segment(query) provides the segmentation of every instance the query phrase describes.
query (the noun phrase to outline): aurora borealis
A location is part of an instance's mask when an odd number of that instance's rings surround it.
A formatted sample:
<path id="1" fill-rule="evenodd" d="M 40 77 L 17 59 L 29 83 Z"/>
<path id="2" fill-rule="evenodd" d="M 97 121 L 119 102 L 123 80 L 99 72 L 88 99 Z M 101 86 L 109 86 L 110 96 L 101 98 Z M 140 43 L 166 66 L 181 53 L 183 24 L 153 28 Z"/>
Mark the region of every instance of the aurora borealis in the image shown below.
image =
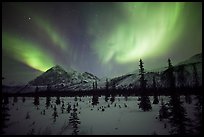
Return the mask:
<path id="1" fill-rule="evenodd" d="M 113 2 L 106 3 L 102 2 L 86 2 L 48 3 L 44 2 L 34 3 L 29 2 L 17 3 L 2 3 L 2 74 L 9 81 L 15 81 L 20 76 L 25 78 L 21 83 L 30 80 L 51 67 L 57 64 L 62 66 L 66 69 L 70 68 L 83 72 L 87 71 L 99 77 L 111 77 L 120 75 L 131 72 L 138 69 L 139 58 L 144 60 L 146 70 L 166 66 L 167 62 L 167 58 L 171 57 L 174 64 L 202 51 L 202 3 L 184 2 Z"/>

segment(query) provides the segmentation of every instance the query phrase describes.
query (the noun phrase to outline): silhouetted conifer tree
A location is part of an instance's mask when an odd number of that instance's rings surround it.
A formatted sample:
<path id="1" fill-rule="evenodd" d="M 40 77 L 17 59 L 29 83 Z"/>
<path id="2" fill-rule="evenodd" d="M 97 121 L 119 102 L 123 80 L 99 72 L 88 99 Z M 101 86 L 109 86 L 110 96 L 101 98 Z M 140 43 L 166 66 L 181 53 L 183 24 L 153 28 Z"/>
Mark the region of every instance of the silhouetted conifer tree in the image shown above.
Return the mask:
<path id="1" fill-rule="evenodd" d="M 93 106 L 98 104 L 99 102 L 99 101 L 98 97 L 99 99 L 98 95 L 93 95 L 92 100 L 92 104 Z"/>
<path id="2" fill-rule="evenodd" d="M 105 96 L 105 101 L 108 102 L 109 98 L 107 94 Z"/>
<path id="3" fill-rule="evenodd" d="M 159 102 L 158 97 L 159 96 L 155 95 L 154 96 L 153 104 L 158 104 Z"/>
<path id="4" fill-rule="evenodd" d="M 187 114 L 185 109 L 182 105 L 182 101 L 181 103 L 180 98 L 178 95 L 171 95 L 169 103 L 169 111 L 170 109 L 169 116 L 169 120 L 171 125 L 171 129 L 170 134 L 181 135 L 185 135 L 190 134 L 191 131 L 189 131 L 188 132 L 187 127 L 192 125 L 190 125 L 191 123 L 190 119 L 187 118 Z"/>
<path id="5" fill-rule="evenodd" d="M 193 83 L 194 81 L 193 85 L 194 87 L 198 87 L 199 86 L 198 77 L 196 66 L 196 63 L 194 63 L 193 66 Z"/>
<path id="6" fill-rule="evenodd" d="M 54 119 L 53 123 L 54 122 L 56 122 L 56 118 L 58 117 L 57 109 L 55 105 L 54 110 L 54 111 L 52 115 Z"/>
<path id="7" fill-rule="evenodd" d="M 163 72 L 163 76 L 166 83 L 167 88 L 174 89 L 175 87 L 175 81 L 174 72 L 174 68 L 172 64 L 171 65 L 171 61 L 172 60 L 168 59 L 168 69 Z"/>
<path id="8" fill-rule="evenodd" d="M 60 102 L 60 97 L 58 96 L 56 100 L 56 105 L 58 105 L 62 102 Z"/>
<path id="9" fill-rule="evenodd" d="M 148 96 L 144 95 L 144 93 L 142 93 L 140 100 L 139 107 L 140 108 L 144 111 L 150 111 L 152 109 L 150 100 Z M 140 58 L 139 64 L 140 70 L 139 68 L 140 82 L 140 87 L 142 91 L 143 92 L 145 91 L 146 87 L 146 81 L 144 75 L 145 73 L 143 64 L 144 64 L 142 60 Z"/>
<path id="10" fill-rule="evenodd" d="M 74 100 L 76 103 L 77 99 L 77 96 L 75 96 Z"/>
<path id="11" fill-rule="evenodd" d="M 179 65 L 178 68 L 177 73 L 178 71 L 178 79 L 179 87 L 182 88 L 185 86 L 186 79 L 184 75 L 184 65 Z"/>
<path id="12" fill-rule="evenodd" d="M 2 97 L 0 98 L 4 100 L 0 100 L 2 101 L 1 104 L 1 111 L 0 109 L 1 113 L 0 111 L 1 117 L 1 123 L 0 130 L 0 134 L 4 134 L 5 133 L 4 128 L 7 128 L 8 126 L 6 123 L 7 120 L 8 122 L 10 115 L 8 112 L 9 112 L 9 107 L 8 106 L 9 100 L 7 96 L 6 95 L 3 99 Z"/>
<path id="13" fill-rule="evenodd" d="M 168 108 L 166 104 L 165 105 L 162 98 L 161 103 L 161 107 L 159 111 L 159 120 L 162 121 L 163 119 L 167 119 L 169 116 Z"/>
<path id="14" fill-rule="evenodd" d="M 157 88 L 155 77 L 154 75 L 153 77 L 153 81 L 152 88 L 155 89 Z"/>
<path id="15" fill-rule="evenodd" d="M 110 99 L 111 103 L 112 104 L 115 100 L 115 96 L 116 95 L 112 94 Z"/>
<path id="16" fill-rule="evenodd" d="M 175 78 L 173 72 L 174 72 L 174 68 L 172 64 L 171 65 L 171 61 L 172 60 L 168 59 L 168 72 L 169 86 L 171 88 L 175 88 Z"/>
<path id="17" fill-rule="evenodd" d="M 69 114 L 71 110 L 71 106 L 68 102 L 67 111 Z"/>
<path id="18" fill-rule="evenodd" d="M 51 99 L 48 95 L 46 98 L 46 109 L 47 107 L 47 110 L 50 105 L 50 101 Z"/>
<path id="19" fill-rule="evenodd" d="M 24 104 L 25 100 L 25 97 L 22 97 L 22 101 Z"/>
<path id="20" fill-rule="evenodd" d="M 74 129 L 72 133 L 72 135 L 78 135 L 79 129 L 79 127 L 80 123 L 81 123 L 77 114 L 77 109 L 75 105 L 73 107 L 73 113 L 72 111 L 71 115 L 69 119 L 69 123 L 72 127 Z"/>
<path id="21" fill-rule="evenodd" d="M 143 110 L 144 111 L 150 111 L 152 109 L 150 100 L 148 96 L 144 95 L 142 95 L 141 98 L 141 100 L 139 104 L 139 108 Z"/>
<path id="22" fill-rule="evenodd" d="M 140 88 L 143 90 L 147 89 L 146 88 L 146 81 L 144 75 L 145 73 L 143 64 L 144 64 L 142 60 L 140 58 L 139 65 L 140 69 L 139 67 L 140 82 Z"/>
<path id="23" fill-rule="evenodd" d="M 203 130 L 202 126 L 203 128 L 202 123 L 203 125 L 202 120 L 202 113 L 203 99 L 202 95 L 197 95 L 195 98 L 197 101 L 195 105 L 195 112 L 194 113 L 196 118 L 194 128 L 196 136 L 197 135 L 202 135 L 203 134 Z"/>
<path id="24" fill-rule="evenodd" d="M 38 109 L 39 103 L 39 96 L 35 96 L 34 99 L 34 104 Z"/>

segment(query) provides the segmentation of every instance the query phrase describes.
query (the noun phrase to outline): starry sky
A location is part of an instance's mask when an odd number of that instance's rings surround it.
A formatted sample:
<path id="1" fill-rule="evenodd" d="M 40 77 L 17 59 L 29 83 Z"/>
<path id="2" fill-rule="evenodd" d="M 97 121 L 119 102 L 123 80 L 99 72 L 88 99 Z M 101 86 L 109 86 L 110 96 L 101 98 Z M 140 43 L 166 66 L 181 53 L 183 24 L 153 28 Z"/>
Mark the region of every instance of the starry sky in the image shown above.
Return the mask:
<path id="1" fill-rule="evenodd" d="M 181 3 L 177 2 L 115 2 L 75 2 L 52 2 L 25 2 L 19 3 L 12 2 L 10 3 L 2 3 L 2 76 L 6 78 L 3 82 L 10 84 L 24 84 L 57 64 L 61 66 L 66 70 L 73 69 L 82 72 L 89 72 L 101 78 L 106 77 L 114 77 L 138 70 L 139 59 L 143 58 L 145 69 L 149 70 L 166 66 L 168 57 L 172 59 L 173 64 L 180 62 L 202 51 L 202 3 L 194 2 Z"/>

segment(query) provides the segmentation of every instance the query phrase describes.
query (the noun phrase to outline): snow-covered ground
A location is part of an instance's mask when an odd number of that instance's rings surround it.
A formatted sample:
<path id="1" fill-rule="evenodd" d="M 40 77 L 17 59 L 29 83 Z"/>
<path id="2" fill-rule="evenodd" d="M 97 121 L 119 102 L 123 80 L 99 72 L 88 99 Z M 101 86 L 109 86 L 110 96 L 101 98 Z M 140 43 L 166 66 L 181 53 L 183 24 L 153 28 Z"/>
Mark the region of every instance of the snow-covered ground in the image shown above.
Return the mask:
<path id="1" fill-rule="evenodd" d="M 9 111 L 10 116 L 8 121 L 6 123 L 9 127 L 4 129 L 6 135 L 37 134 L 53 134 L 51 135 L 60 134 L 72 134 L 74 130 L 73 123 L 69 125 L 70 118 L 73 114 L 73 107 L 75 103 L 77 110 L 76 112 L 80 122 L 78 126 L 74 125 L 75 129 L 79 131 L 78 134 L 86 135 L 103 134 L 108 134 L 129 135 L 133 134 L 140 135 L 150 135 L 154 134 L 165 135 L 169 134 L 170 126 L 167 122 L 167 128 L 164 128 L 164 121 L 159 121 L 157 118 L 160 107 L 161 99 L 162 97 L 166 103 L 170 98 L 167 96 L 159 96 L 160 104 L 152 104 L 152 111 L 144 112 L 138 108 L 138 97 L 134 96 L 131 96 L 127 98 L 123 97 L 116 96 L 115 100 L 112 104 L 110 98 L 106 103 L 105 96 L 99 97 L 99 104 L 92 106 L 92 97 L 77 97 L 77 102 L 74 97 L 60 97 L 61 102 L 58 106 L 56 103 L 56 97 L 51 97 L 50 106 L 46 109 L 46 97 L 39 97 L 39 105 L 38 107 L 33 104 L 35 98 L 31 97 L 26 97 L 24 102 L 22 101 L 22 97 L 18 97 L 18 101 L 15 103 L 13 103 L 13 97 L 10 97 L 8 106 L 10 110 Z M 180 100 L 184 101 L 184 105 L 187 111 L 188 116 L 193 120 L 193 112 L 194 108 L 195 100 L 193 100 L 192 104 L 186 104 L 184 96 Z M 54 122 L 53 114 L 55 104 L 57 109 L 58 116 Z M 66 110 L 68 102 L 70 104 L 72 109 L 69 114 Z M 61 107 L 63 101 L 65 108 L 62 113 Z M 154 97 L 150 96 L 151 103 L 153 102 L 153 98 Z M 28 112 L 29 117 L 27 120 L 26 118 Z M 45 114 L 42 113 L 45 109 Z"/>

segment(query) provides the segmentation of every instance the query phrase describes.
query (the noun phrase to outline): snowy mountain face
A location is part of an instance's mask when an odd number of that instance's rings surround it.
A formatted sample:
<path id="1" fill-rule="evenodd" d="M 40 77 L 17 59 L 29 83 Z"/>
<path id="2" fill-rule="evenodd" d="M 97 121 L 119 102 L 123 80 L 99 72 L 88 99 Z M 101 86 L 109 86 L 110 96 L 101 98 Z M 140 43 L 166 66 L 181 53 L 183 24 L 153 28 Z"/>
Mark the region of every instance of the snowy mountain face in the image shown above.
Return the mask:
<path id="1" fill-rule="evenodd" d="M 66 71 L 59 66 L 58 65 L 56 66 L 51 68 L 41 75 L 32 81 L 29 82 L 30 85 L 36 86 L 40 86 L 55 85 L 61 83 L 68 83 L 70 82 L 71 74 L 66 72 Z"/>
<path id="2" fill-rule="evenodd" d="M 70 70 L 67 72 L 61 67 L 57 65 L 51 68 L 41 75 L 32 81 L 28 83 L 30 84 L 28 85 L 37 86 L 53 86 L 57 87 L 60 86 L 62 87 L 66 85 L 71 86 L 77 84 L 87 83 L 90 82 L 95 82 L 95 81 L 100 79 L 98 78 L 92 74 L 91 74 L 87 72 L 81 73 L 74 70 Z"/>
<path id="3" fill-rule="evenodd" d="M 202 85 L 202 53 L 200 54 L 198 54 L 174 66 L 174 74 L 176 82 L 176 86 L 178 87 L 180 86 L 179 79 L 179 71 L 183 66 L 183 74 L 185 79 L 184 82 L 184 86 L 192 86 L 192 84 L 194 81 L 194 73 L 196 68 L 198 79 L 199 85 Z M 110 87 L 113 82 L 116 86 L 116 88 L 130 88 L 130 89 L 136 86 L 137 87 L 141 86 L 140 85 L 140 80 L 139 82 L 140 77 L 138 73 L 140 72 L 133 74 L 129 74 L 114 78 L 110 80 Z M 153 77 L 155 77 L 155 79 L 157 87 L 165 87 L 165 82 L 163 78 L 164 71 L 168 68 L 167 67 L 165 68 L 154 69 L 154 70 L 150 72 L 146 72 L 145 76 L 145 80 L 147 80 L 147 87 L 152 87 L 153 85 Z"/>

